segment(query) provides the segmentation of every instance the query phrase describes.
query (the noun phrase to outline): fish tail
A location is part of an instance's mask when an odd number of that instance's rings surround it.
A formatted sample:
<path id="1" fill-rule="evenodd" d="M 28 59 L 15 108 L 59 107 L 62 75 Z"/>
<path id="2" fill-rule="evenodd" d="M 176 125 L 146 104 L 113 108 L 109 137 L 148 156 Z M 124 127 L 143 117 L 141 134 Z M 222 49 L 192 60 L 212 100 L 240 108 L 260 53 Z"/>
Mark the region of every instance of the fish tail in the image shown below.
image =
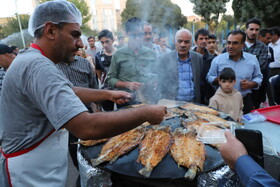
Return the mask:
<path id="1" fill-rule="evenodd" d="M 194 179 L 196 175 L 196 172 L 197 168 L 196 167 L 193 167 L 189 168 L 189 169 L 186 173 L 184 177 L 188 180 L 190 180 L 190 181 Z"/>
<path id="2" fill-rule="evenodd" d="M 110 162 L 110 164 L 114 162 L 118 159 L 119 156 L 118 155 L 114 157 L 113 157 Z"/>
<path id="3" fill-rule="evenodd" d="M 149 177 L 151 175 L 152 169 L 152 168 L 145 167 L 140 170 L 139 171 L 140 174 L 146 177 Z"/>
<path id="4" fill-rule="evenodd" d="M 91 163 L 93 167 L 94 165 L 94 167 L 98 165 L 103 162 L 103 161 L 97 158 L 98 159 L 91 159 Z"/>

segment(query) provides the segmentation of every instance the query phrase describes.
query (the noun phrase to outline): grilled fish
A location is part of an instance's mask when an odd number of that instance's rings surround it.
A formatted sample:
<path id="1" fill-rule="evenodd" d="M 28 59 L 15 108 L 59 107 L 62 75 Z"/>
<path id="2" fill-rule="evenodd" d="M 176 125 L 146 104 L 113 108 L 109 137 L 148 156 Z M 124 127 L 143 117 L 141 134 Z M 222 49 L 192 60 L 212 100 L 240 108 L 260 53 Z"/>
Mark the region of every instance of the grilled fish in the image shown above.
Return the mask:
<path id="1" fill-rule="evenodd" d="M 205 146 L 203 143 L 196 140 L 195 132 L 193 131 L 189 131 L 186 129 L 181 128 L 177 128 L 172 134 L 173 142 L 170 149 L 171 150 L 171 154 L 172 156 L 179 166 L 181 165 L 187 167 L 188 169 L 187 173 L 185 174 L 185 178 L 189 180 L 193 180 L 195 178 L 197 171 L 203 171 L 203 166 L 204 164 L 206 151 L 205 150 Z"/>
<path id="2" fill-rule="evenodd" d="M 194 112 L 197 111 L 203 113 L 205 113 L 215 115 L 217 116 L 219 113 L 219 112 L 215 110 L 205 106 L 196 105 L 191 103 L 187 103 L 187 104 L 180 106 L 182 108 L 187 110 L 194 111 Z"/>
<path id="3" fill-rule="evenodd" d="M 106 139 L 92 140 L 81 140 L 77 142 L 74 142 L 74 144 L 80 144 L 84 146 L 93 146 L 104 142 L 108 141 L 108 138 L 104 138 Z"/>
<path id="4" fill-rule="evenodd" d="M 221 122 L 221 125 L 226 128 L 230 128 L 230 123 L 224 119 L 221 118 L 217 116 L 210 114 L 203 113 L 199 112 L 194 112 L 194 113 L 197 117 L 199 119 L 209 122 Z"/>
<path id="5" fill-rule="evenodd" d="M 106 161 L 110 161 L 110 163 L 112 163 L 117 160 L 117 158 L 127 153 L 132 150 L 137 146 L 138 146 L 141 140 L 144 136 L 145 128 L 144 126 L 140 126 L 136 128 L 112 138 L 104 145 L 100 153 L 98 158 L 94 159 L 90 159 L 93 166 L 96 166 Z"/>
<path id="6" fill-rule="evenodd" d="M 171 144 L 171 140 L 170 127 L 168 126 L 155 126 L 148 130 L 145 137 L 141 142 L 141 143 L 139 147 L 139 155 L 137 161 L 137 162 L 141 162 L 144 167 L 139 172 L 142 176 L 148 177 L 150 176 L 153 169 L 164 157 L 169 150 L 169 148 Z"/>

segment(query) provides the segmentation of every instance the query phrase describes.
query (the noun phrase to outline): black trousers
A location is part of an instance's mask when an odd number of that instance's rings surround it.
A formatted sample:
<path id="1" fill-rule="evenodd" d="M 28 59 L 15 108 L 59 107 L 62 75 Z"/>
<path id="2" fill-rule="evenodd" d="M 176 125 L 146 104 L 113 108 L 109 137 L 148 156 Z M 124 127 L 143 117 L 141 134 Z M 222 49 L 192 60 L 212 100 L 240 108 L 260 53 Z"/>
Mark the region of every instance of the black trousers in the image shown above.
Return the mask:
<path id="1" fill-rule="evenodd" d="M 251 110 L 255 109 L 253 102 L 252 95 L 250 92 L 249 94 L 248 94 L 244 97 L 243 98 L 243 105 L 244 105 L 243 109 L 243 113 L 246 114 L 251 112 Z"/>

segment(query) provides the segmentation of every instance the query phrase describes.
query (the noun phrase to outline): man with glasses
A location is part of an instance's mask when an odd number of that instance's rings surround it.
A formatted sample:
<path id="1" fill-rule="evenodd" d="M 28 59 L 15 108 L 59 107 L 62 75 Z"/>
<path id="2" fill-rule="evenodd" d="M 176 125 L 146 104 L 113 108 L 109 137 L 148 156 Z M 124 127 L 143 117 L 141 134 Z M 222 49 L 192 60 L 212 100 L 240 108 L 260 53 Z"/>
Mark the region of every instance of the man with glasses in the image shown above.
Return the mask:
<path id="1" fill-rule="evenodd" d="M 142 45 L 143 41 L 144 34 L 143 29 L 143 23 L 139 18 L 133 17 L 128 20 L 125 24 L 125 29 L 128 39 L 128 45 L 117 50 L 112 57 L 111 63 L 108 74 L 108 82 L 110 86 L 118 89 L 123 90 L 130 92 L 134 92 L 138 89 L 144 84 L 152 81 L 153 77 L 153 70 L 154 64 L 156 57 L 155 53 L 150 49 Z M 135 100 L 125 104 L 128 105 L 137 103 Z M 117 107 L 123 107 L 122 105 Z"/>
<path id="2" fill-rule="evenodd" d="M 243 97 L 244 108 L 243 109 L 244 114 L 249 113 L 254 107 L 251 95 L 253 89 L 258 89 L 262 81 L 263 76 L 260 71 L 260 66 L 257 58 L 253 55 L 242 51 L 245 44 L 246 35 L 243 31 L 237 30 L 238 31 L 233 31 L 228 34 L 227 41 L 227 52 L 220 55 L 213 59 L 210 69 L 208 73 L 207 78 L 208 82 L 217 86 L 218 76 L 222 70 L 226 67 L 230 67 L 235 71 L 236 75 L 236 81 L 235 88 L 240 91 Z"/>

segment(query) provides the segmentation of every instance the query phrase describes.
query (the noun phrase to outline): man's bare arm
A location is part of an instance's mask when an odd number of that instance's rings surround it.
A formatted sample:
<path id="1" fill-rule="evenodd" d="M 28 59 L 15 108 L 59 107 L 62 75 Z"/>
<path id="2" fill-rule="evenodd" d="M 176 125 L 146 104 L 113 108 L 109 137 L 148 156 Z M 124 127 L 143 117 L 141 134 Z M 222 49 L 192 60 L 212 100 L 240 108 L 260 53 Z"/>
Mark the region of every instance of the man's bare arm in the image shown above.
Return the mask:
<path id="1" fill-rule="evenodd" d="M 98 102 L 106 100 L 110 100 L 118 104 L 122 104 L 126 102 L 128 102 L 131 97 L 131 96 L 128 92 L 122 91 L 103 90 L 94 89 L 78 87 L 74 87 L 73 89 L 75 93 L 81 100 L 84 103 Z"/>
<path id="2" fill-rule="evenodd" d="M 147 121 L 153 124 L 158 124 L 162 121 L 164 116 L 166 113 L 166 109 L 164 106 L 150 105 L 151 106 L 146 106 L 138 108 L 124 110 L 112 112 L 102 112 L 91 114 L 87 112 L 84 112 L 76 116 L 67 122 L 63 127 L 65 128 L 74 135 L 79 138 L 84 140 L 89 139 L 98 139 L 110 137 L 114 136 L 127 131 L 134 128 L 143 123 Z"/>

